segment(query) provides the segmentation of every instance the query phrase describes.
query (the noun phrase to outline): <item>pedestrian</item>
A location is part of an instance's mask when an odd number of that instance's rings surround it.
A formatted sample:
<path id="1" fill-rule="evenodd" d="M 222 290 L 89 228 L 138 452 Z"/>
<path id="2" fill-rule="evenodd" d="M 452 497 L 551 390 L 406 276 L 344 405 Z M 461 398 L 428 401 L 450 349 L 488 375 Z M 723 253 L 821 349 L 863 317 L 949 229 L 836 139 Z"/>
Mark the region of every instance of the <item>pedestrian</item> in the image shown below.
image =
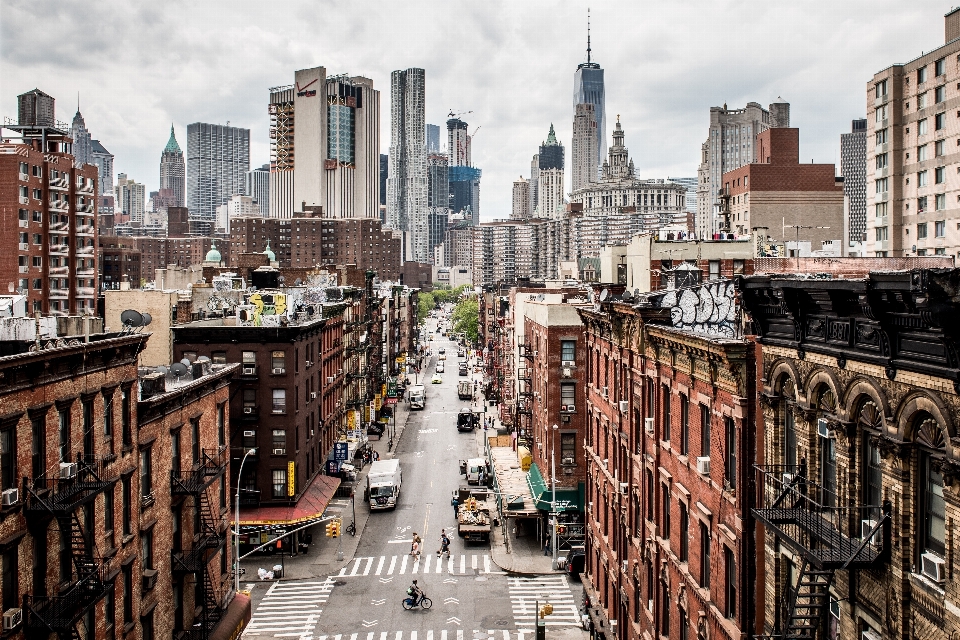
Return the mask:
<path id="1" fill-rule="evenodd" d="M 455 518 L 457 520 L 459 513 L 459 502 L 456 494 L 454 494 L 451 501 L 451 504 L 453 507 Z"/>
<path id="2" fill-rule="evenodd" d="M 413 534 L 413 538 L 411 550 L 411 555 L 418 559 L 420 558 L 422 540 L 416 532 Z"/>
<path id="3" fill-rule="evenodd" d="M 450 558 L 450 540 L 447 535 L 444 528 L 442 529 L 440 539 L 440 548 L 437 552 L 437 558 L 440 559 L 445 553 L 448 559 Z"/>
<path id="4" fill-rule="evenodd" d="M 375 449 L 373 452 L 373 461 L 378 461 L 380 458 L 379 454 Z"/>

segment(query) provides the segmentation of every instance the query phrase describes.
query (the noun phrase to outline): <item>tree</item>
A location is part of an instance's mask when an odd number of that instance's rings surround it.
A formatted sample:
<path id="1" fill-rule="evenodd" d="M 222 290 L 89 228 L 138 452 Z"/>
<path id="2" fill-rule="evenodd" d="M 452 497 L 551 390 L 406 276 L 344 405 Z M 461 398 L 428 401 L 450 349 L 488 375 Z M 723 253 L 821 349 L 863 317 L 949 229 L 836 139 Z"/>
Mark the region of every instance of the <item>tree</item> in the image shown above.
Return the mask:
<path id="1" fill-rule="evenodd" d="M 418 294 L 417 305 L 417 310 L 418 320 L 421 324 L 426 319 L 430 312 L 434 309 L 436 304 L 434 295 L 429 292 L 421 292 Z"/>
<path id="2" fill-rule="evenodd" d="M 455 306 L 452 316 L 452 322 L 454 331 L 458 333 L 462 333 L 470 344 L 475 344 L 478 338 L 479 305 L 477 300 L 472 297 L 461 301 Z"/>

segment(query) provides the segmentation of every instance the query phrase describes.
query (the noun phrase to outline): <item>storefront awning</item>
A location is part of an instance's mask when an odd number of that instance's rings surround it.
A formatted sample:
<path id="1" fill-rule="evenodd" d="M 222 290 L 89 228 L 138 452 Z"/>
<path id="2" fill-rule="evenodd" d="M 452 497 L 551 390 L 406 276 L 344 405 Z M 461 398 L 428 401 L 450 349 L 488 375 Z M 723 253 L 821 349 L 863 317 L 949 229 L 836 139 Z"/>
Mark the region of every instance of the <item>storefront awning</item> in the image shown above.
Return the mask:
<path id="1" fill-rule="evenodd" d="M 239 637 L 251 618 L 251 597 L 238 592 L 229 604 L 220 621 L 210 634 L 210 640 L 235 640 Z"/>
<path id="2" fill-rule="evenodd" d="M 527 476 L 527 480 L 537 509 L 550 512 L 553 499 L 553 494 L 551 483 L 543 477 L 536 463 L 532 463 Z M 556 487 L 556 511 L 583 511 L 584 501 L 582 490 L 583 486 L 581 482 L 577 488 L 565 487 Z"/>
<path id="3" fill-rule="evenodd" d="M 254 509 L 240 509 L 240 526 L 253 526 L 258 527 L 276 525 L 291 525 L 306 524 L 310 521 L 320 519 L 334 495 L 341 482 L 339 478 L 323 475 L 317 475 L 314 480 L 295 505 L 273 506 L 265 506 Z"/>

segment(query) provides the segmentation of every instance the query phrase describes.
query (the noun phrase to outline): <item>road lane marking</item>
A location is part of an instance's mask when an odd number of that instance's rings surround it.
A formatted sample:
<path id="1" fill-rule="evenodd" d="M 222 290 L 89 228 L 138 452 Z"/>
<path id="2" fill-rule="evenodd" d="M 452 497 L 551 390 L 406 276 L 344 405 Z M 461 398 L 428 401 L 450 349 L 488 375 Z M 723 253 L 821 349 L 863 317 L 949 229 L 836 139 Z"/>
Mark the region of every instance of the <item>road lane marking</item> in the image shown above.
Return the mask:
<path id="1" fill-rule="evenodd" d="M 484 555 L 483 563 L 484 567 L 484 573 L 490 574 L 491 570 L 490 562 L 490 558 L 488 555 Z"/>
<path id="2" fill-rule="evenodd" d="M 397 556 L 392 556 L 390 565 L 388 571 L 388 575 L 393 575 L 395 569 L 397 558 Z"/>
<path id="3" fill-rule="evenodd" d="M 460 574 L 464 574 L 466 570 L 465 564 L 466 560 L 466 556 L 465 555 L 461 555 L 460 568 Z"/>
<path id="4" fill-rule="evenodd" d="M 375 575 L 380 576 L 385 562 L 385 556 L 381 556 L 378 563 L 375 574 Z"/>
<path id="5" fill-rule="evenodd" d="M 405 554 L 402 558 L 401 566 L 399 572 L 401 575 L 405 574 L 408 560 L 410 556 Z"/>
<path id="6" fill-rule="evenodd" d="M 429 530 L 429 521 L 432 503 L 426 503 L 426 509 L 423 530 L 423 537 L 425 540 L 428 536 Z"/>
<path id="7" fill-rule="evenodd" d="M 473 554 L 472 558 L 472 562 L 471 566 L 472 570 L 476 571 L 478 568 L 478 563 L 477 556 Z"/>

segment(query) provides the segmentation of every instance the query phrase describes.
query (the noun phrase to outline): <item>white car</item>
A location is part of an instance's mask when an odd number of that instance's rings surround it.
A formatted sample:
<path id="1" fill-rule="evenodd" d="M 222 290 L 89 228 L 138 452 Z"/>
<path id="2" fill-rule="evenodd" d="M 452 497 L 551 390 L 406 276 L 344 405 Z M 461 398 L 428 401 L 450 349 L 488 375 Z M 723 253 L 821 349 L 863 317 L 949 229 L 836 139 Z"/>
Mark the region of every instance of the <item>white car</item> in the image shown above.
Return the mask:
<path id="1" fill-rule="evenodd" d="M 435 371 L 439 374 L 439 373 L 443 373 L 445 369 L 443 360 L 437 363 Z"/>

